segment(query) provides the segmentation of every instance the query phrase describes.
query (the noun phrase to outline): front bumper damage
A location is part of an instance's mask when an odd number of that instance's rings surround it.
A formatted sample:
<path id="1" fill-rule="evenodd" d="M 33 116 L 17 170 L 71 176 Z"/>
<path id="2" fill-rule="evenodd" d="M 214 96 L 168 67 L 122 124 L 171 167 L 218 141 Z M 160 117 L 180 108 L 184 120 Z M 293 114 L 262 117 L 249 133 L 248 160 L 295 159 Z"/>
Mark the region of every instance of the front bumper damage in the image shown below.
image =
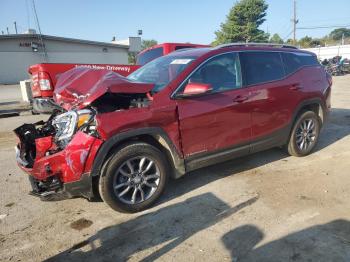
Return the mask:
<path id="1" fill-rule="evenodd" d="M 40 128 L 45 122 L 40 122 L 35 124 L 25 124 L 14 130 L 20 141 L 16 147 L 16 157 L 18 165 L 21 169 L 30 175 L 29 178 L 32 188 L 31 194 L 39 197 L 43 200 L 58 200 L 81 196 L 89 199 L 93 198 L 92 178 L 90 173 L 95 156 L 103 141 L 81 131 L 77 132 L 69 143 L 63 150 L 58 148 L 54 141 L 54 136 L 44 134 Z"/>

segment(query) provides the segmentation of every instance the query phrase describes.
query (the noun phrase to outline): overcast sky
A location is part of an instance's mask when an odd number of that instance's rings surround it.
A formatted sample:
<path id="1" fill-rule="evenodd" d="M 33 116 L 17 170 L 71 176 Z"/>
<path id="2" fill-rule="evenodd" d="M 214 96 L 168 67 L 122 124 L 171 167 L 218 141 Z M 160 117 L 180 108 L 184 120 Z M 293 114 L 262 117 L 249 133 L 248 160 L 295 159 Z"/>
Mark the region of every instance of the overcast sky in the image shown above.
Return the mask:
<path id="1" fill-rule="evenodd" d="M 136 36 L 138 28 L 144 31 L 143 38 L 148 39 L 155 39 L 159 42 L 177 42 L 210 43 L 215 39 L 214 31 L 220 28 L 220 23 L 224 22 L 229 11 L 235 1 L 229 0 L 113 0 L 35 0 L 41 28 L 43 34 L 109 42 L 114 35 L 119 39 L 125 39 L 129 36 Z M 299 27 L 334 26 L 346 25 L 350 27 L 350 0 L 297 0 L 297 10 L 299 21 Z M 36 28 L 32 7 L 32 0 L 0 0 L 0 29 L 6 33 L 6 27 L 9 27 L 10 33 L 14 33 L 13 21 L 17 21 L 19 33 L 25 31 L 28 27 Z M 270 34 L 277 33 L 283 38 L 291 37 L 292 26 L 290 21 L 292 13 L 292 0 L 268 0 L 269 8 L 267 12 L 266 22 L 262 25 L 262 29 L 268 30 Z M 329 33 L 333 28 L 317 29 L 298 30 L 297 34 L 298 38 L 308 35 L 314 37 L 322 36 Z"/>

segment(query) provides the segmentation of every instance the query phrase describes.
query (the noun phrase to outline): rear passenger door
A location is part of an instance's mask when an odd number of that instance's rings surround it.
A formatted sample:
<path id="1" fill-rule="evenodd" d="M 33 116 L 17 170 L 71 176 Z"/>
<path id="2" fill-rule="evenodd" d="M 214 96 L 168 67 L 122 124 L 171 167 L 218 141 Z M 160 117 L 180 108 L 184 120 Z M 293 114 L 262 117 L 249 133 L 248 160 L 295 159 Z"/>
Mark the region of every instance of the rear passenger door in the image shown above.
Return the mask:
<path id="1" fill-rule="evenodd" d="M 250 104 L 252 111 L 252 146 L 251 150 L 254 152 L 265 148 L 274 146 L 279 144 L 285 140 L 288 135 L 287 130 L 290 119 L 297 100 L 296 93 L 292 90 L 294 85 L 298 88 L 299 82 L 292 82 L 285 78 L 286 75 L 280 52 L 268 51 L 246 51 L 240 53 L 240 57 L 244 84 L 250 93 Z"/>

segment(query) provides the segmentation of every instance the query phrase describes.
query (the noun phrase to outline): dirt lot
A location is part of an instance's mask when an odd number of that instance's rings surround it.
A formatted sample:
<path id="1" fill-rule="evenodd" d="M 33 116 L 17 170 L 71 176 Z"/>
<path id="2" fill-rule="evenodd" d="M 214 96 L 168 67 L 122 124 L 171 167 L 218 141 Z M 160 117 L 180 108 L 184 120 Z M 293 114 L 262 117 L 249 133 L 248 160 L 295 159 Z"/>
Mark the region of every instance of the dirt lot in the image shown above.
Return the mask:
<path id="1" fill-rule="evenodd" d="M 323 130 L 317 150 L 310 156 L 303 158 L 289 157 L 278 148 L 194 172 L 179 180 L 171 182 L 166 194 L 152 209 L 133 215 L 115 213 L 102 202 L 89 202 L 83 199 L 76 199 L 57 202 L 43 202 L 27 194 L 30 189 L 27 178 L 16 166 L 13 148 L 16 140 L 10 130 L 22 123 L 35 121 L 39 116 L 23 116 L 12 118 L 0 119 L 0 174 L 0 261 L 111 261 L 154 261 L 247 261 L 350 261 L 350 89 L 350 76 L 335 77 L 332 98 L 333 109 L 328 123 Z"/>

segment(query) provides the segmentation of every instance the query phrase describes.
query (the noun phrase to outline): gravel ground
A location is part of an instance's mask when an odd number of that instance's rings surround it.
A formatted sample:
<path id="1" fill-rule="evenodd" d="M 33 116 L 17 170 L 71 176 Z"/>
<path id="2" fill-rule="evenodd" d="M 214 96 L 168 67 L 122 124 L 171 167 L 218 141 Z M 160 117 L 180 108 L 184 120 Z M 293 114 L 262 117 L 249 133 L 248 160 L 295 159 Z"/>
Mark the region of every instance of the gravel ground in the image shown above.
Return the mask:
<path id="1" fill-rule="evenodd" d="M 22 123 L 38 120 L 43 117 L 31 115 L 0 119 L 0 170 L 0 261 L 154 261 L 248 261 L 350 261 L 350 135 L 350 76 L 335 77 L 332 98 L 333 107 L 329 121 L 323 130 L 317 148 L 313 154 L 303 158 L 290 157 L 278 149 L 274 149 L 193 172 L 179 180 L 171 182 L 166 193 L 154 207 L 146 211 L 132 215 L 116 213 L 101 202 L 89 202 L 83 199 L 74 199 L 57 202 L 44 202 L 27 194 L 30 189 L 27 178 L 16 165 L 13 148 L 16 140 L 11 130 Z"/>

